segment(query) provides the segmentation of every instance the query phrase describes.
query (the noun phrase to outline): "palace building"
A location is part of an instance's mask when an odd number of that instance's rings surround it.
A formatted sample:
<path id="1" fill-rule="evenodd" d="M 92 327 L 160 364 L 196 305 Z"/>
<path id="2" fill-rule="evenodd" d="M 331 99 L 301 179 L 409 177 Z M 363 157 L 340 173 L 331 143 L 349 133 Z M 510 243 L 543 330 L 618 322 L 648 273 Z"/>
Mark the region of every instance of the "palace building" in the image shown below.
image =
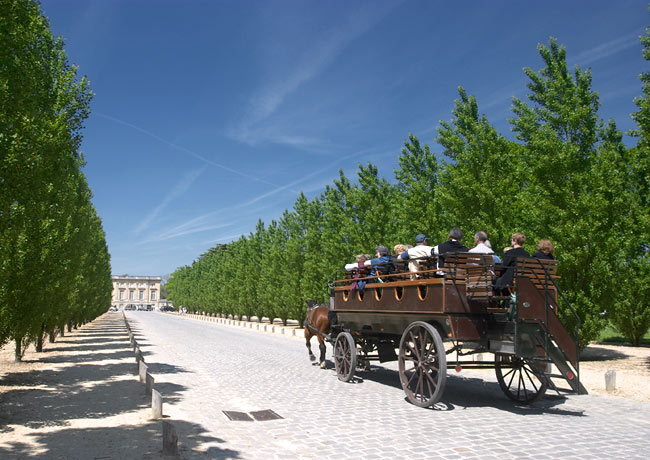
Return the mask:
<path id="1" fill-rule="evenodd" d="M 137 309 L 158 308 L 161 304 L 160 296 L 162 276 L 144 276 L 112 275 L 113 288 L 112 295 L 112 305 L 121 310 L 128 306 L 130 308 Z"/>

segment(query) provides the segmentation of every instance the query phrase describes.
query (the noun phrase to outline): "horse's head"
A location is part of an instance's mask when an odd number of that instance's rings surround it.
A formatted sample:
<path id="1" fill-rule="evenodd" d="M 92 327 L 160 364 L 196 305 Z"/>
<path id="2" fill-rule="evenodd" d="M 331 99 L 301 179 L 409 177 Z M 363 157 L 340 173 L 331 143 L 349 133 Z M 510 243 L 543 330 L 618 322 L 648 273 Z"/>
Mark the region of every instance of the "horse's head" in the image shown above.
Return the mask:
<path id="1" fill-rule="evenodd" d="M 307 309 L 308 311 L 312 310 L 318 306 L 318 302 L 315 300 L 309 300 L 305 302 L 307 303 Z"/>

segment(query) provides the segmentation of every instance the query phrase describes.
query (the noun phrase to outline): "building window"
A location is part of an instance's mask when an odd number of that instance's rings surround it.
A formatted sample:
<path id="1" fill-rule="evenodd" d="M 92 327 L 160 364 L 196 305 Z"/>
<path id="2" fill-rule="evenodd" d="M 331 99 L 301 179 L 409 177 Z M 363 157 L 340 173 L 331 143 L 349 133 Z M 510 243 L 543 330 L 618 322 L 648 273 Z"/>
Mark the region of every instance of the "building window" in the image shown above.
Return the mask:
<path id="1" fill-rule="evenodd" d="M 125 292 L 124 290 L 120 290 L 119 293 L 119 300 L 124 300 L 124 296 Z"/>
<path id="2" fill-rule="evenodd" d="M 139 300 L 144 300 L 144 290 L 140 290 L 139 293 Z"/>
<path id="3" fill-rule="evenodd" d="M 129 295 L 129 300 L 134 300 L 135 292 L 134 290 L 130 290 Z"/>
<path id="4" fill-rule="evenodd" d="M 155 301 L 156 299 L 156 291 L 154 290 L 153 289 L 150 293 L 150 299 L 151 301 Z"/>

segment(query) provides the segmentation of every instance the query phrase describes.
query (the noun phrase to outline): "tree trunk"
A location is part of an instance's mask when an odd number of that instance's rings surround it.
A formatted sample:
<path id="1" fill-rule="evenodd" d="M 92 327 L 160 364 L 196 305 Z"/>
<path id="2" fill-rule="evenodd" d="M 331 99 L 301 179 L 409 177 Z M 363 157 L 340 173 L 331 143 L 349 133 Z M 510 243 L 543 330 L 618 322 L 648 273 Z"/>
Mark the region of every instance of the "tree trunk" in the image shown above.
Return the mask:
<path id="1" fill-rule="evenodd" d="M 43 352 L 43 347 L 44 329 L 44 325 L 42 325 L 42 326 L 37 339 L 36 350 L 36 352 Z"/>
<path id="2" fill-rule="evenodd" d="M 60 335 L 61 337 L 65 337 L 65 326 L 61 326 L 60 329 Z"/>
<path id="3" fill-rule="evenodd" d="M 67 326 L 68 326 L 68 332 L 72 332 L 72 322 L 70 321 Z"/>
<path id="4" fill-rule="evenodd" d="M 56 328 L 52 328 L 48 334 L 49 337 L 48 338 L 49 343 L 55 343 L 56 334 L 57 334 Z"/>
<path id="5" fill-rule="evenodd" d="M 22 361 L 22 356 L 23 356 L 21 344 L 21 340 L 22 339 L 19 338 L 15 339 L 15 361 L 18 362 Z"/>

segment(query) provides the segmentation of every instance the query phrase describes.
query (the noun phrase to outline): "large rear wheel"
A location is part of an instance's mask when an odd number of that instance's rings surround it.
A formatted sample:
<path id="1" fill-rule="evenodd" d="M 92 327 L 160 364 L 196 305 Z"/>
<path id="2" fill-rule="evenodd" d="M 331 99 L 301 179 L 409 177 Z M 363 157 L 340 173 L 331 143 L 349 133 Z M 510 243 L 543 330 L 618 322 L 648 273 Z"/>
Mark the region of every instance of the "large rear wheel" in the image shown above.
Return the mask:
<path id="1" fill-rule="evenodd" d="M 357 365 L 356 346 L 353 338 L 351 334 L 347 332 L 338 333 L 334 347 L 334 358 L 337 375 L 340 381 L 348 382 L 352 379 Z"/>
<path id="2" fill-rule="evenodd" d="M 506 354 L 495 354 L 495 367 L 497 380 L 502 390 L 507 397 L 519 404 L 529 404 L 535 401 L 544 395 L 547 389 L 547 384 L 540 370 L 535 370 L 535 364 L 529 360 L 512 355 Z"/>
<path id="3" fill-rule="evenodd" d="M 398 360 L 400 380 L 404 391 L 410 402 L 419 407 L 429 407 L 437 403 L 444 391 L 447 367 L 445 350 L 439 333 L 431 324 L 418 321 L 409 325 L 403 334 L 400 343 Z"/>

